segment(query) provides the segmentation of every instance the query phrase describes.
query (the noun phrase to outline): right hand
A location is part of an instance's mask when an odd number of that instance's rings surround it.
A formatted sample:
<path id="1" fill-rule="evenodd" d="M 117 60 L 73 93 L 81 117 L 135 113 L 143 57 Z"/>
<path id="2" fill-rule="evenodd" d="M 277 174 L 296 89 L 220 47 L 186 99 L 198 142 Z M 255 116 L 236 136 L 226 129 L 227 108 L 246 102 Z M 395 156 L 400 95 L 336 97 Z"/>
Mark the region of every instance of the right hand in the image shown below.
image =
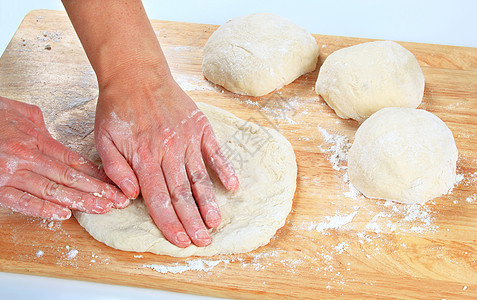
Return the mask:
<path id="1" fill-rule="evenodd" d="M 235 191 L 240 184 L 233 167 L 221 151 L 211 125 L 205 115 L 201 112 L 193 101 L 177 84 L 167 72 L 161 73 L 152 65 L 142 65 L 141 75 L 133 75 L 129 72 L 123 71 L 109 77 L 109 84 L 101 84 L 96 112 L 95 135 L 96 148 L 101 158 L 106 174 L 128 197 L 135 198 L 140 190 L 153 220 L 168 241 L 179 247 L 188 247 L 191 243 L 200 247 L 209 245 L 212 240 L 207 228 L 217 228 L 222 221 L 214 190 L 206 165 L 216 174 L 226 189 Z M 141 63 L 132 63 L 132 69 Z"/>
<path id="2" fill-rule="evenodd" d="M 107 183 L 108 179 L 103 170 L 77 153 L 53 139 L 46 128 L 41 110 L 36 106 L 0 97 L 0 206 L 31 216 L 54 220 L 65 220 L 71 216 L 71 210 L 77 210 L 90 213 L 106 213 L 111 207 L 122 208 L 129 204 L 128 198 L 117 188 Z"/>

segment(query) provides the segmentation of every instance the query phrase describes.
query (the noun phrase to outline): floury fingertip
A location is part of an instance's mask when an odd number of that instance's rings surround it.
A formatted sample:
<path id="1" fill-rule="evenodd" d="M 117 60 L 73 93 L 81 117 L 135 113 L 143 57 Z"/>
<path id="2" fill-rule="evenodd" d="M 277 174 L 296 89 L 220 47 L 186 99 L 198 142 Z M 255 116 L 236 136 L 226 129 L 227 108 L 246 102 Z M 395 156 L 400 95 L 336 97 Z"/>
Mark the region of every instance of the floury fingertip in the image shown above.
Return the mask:
<path id="1" fill-rule="evenodd" d="M 53 221 L 63 221 L 69 219 L 71 216 L 71 212 L 69 209 L 65 208 L 63 208 L 60 214 L 61 215 L 55 214 L 57 213 L 52 213 L 52 214 L 49 219 L 50 219 Z"/>
<path id="2" fill-rule="evenodd" d="M 239 182 L 238 178 L 235 174 L 229 178 L 227 182 L 227 187 L 228 189 L 233 191 L 237 190 L 239 186 Z"/>

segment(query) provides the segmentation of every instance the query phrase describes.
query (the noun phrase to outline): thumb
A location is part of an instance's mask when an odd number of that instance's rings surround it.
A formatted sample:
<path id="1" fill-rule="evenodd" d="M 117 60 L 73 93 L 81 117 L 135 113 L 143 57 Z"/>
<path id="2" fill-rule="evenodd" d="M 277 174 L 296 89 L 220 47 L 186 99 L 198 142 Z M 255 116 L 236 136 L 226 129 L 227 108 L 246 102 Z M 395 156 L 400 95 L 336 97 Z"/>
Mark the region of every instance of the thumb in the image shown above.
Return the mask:
<path id="1" fill-rule="evenodd" d="M 139 184 L 135 174 L 128 162 L 110 139 L 103 137 L 96 144 L 97 150 L 102 160 L 103 167 L 106 174 L 122 191 L 128 198 L 133 199 L 138 197 L 140 189 L 139 188 Z"/>

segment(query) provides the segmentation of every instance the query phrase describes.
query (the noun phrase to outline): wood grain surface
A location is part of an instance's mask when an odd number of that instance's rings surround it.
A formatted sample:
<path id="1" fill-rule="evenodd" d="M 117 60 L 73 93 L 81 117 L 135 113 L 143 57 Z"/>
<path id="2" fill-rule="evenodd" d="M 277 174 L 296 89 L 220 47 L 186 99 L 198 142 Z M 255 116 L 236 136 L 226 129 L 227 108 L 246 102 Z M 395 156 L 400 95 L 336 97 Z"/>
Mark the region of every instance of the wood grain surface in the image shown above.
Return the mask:
<path id="1" fill-rule="evenodd" d="M 257 98 L 235 95 L 206 81 L 201 74 L 202 47 L 217 26 L 174 22 L 152 21 L 176 80 L 194 100 L 209 103 L 230 111 L 240 117 L 279 130 L 292 144 L 297 155 L 298 173 L 297 189 L 292 210 L 285 225 L 267 245 L 249 253 L 201 258 L 194 257 L 182 259 L 144 253 L 140 254 L 115 250 L 93 239 L 73 218 L 62 223 L 50 223 L 0 209 L 0 271 L 47 276 L 168 290 L 180 292 L 233 298 L 355 298 L 447 299 L 477 298 L 477 49 L 413 43 L 400 43 L 417 57 L 426 78 L 425 94 L 421 108 L 431 111 L 445 121 L 454 134 L 459 151 L 458 172 L 459 181 L 451 192 L 422 206 L 411 206 L 367 199 L 354 193 L 346 182 L 346 162 L 335 155 L 348 147 L 358 126 L 355 121 L 340 119 L 313 90 L 320 65 L 329 54 L 338 49 L 367 41 L 367 39 L 314 35 L 320 48 L 320 56 L 317 70 L 301 77 L 291 84 L 271 94 Z M 98 92 L 94 74 L 66 15 L 62 12 L 38 10 L 27 15 L 0 60 L 0 95 L 6 97 L 39 105 L 43 110 L 48 127 L 55 138 L 86 155 L 92 154 L 92 135 L 95 101 Z"/>

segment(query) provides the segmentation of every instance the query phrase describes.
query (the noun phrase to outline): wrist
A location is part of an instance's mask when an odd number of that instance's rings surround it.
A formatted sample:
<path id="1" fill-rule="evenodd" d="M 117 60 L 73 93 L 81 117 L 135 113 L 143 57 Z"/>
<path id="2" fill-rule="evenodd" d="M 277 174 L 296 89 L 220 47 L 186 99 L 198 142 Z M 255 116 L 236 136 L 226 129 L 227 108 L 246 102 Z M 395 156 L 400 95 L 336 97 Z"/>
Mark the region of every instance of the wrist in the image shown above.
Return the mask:
<path id="1" fill-rule="evenodd" d="M 129 87 L 134 88 L 138 88 L 142 86 L 160 86 L 169 84 L 173 79 L 167 63 L 164 57 L 160 55 L 150 55 L 144 52 L 136 54 L 125 55 L 117 59 L 106 59 L 103 65 L 96 69 L 96 73 L 100 90 L 107 89 L 113 87 L 121 87 L 125 88 Z"/>
<path id="2" fill-rule="evenodd" d="M 81 1 L 63 0 L 63 2 L 97 77 L 100 89 L 104 89 L 104 87 L 133 84 L 154 84 L 166 82 L 172 78 L 165 58 L 153 29 L 140 0 L 131 1 L 99 0 Z"/>

